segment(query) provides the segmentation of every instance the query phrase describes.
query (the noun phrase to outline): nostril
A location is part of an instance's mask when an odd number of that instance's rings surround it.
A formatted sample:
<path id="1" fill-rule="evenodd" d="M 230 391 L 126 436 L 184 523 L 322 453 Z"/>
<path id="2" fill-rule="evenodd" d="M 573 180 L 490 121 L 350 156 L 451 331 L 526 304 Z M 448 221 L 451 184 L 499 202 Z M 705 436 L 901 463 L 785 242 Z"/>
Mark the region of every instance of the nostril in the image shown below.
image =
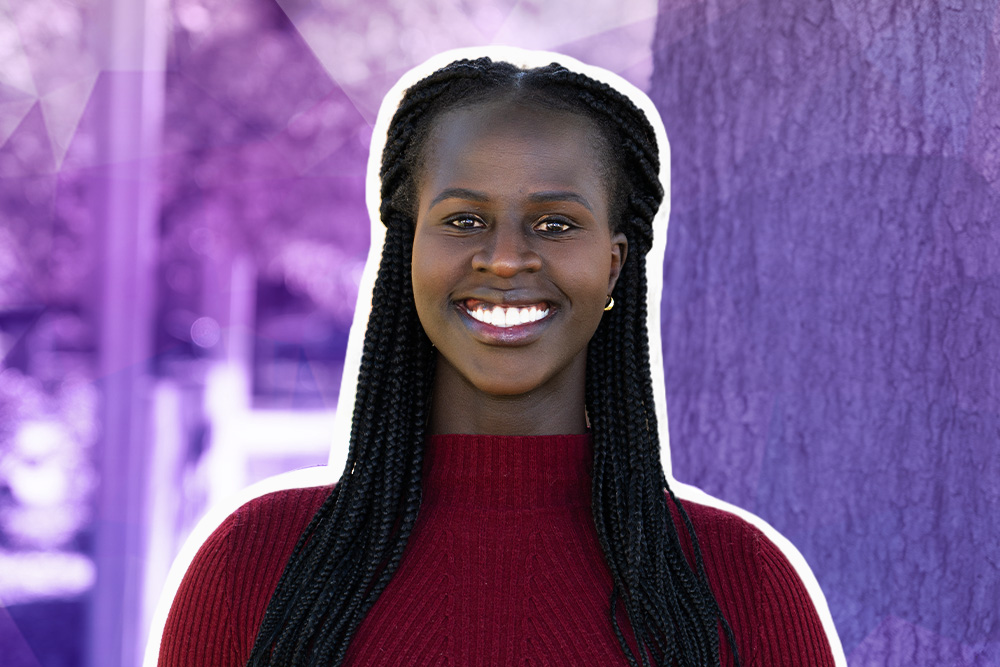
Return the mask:
<path id="1" fill-rule="evenodd" d="M 511 249 L 507 250 L 497 249 L 491 252 L 476 253 L 473 258 L 473 268 L 478 271 L 491 272 L 501 275 L 510 275 L 524 271 L 538 271 L 541 266 L 541 258 L 534 251 L 518 249 Z"/>

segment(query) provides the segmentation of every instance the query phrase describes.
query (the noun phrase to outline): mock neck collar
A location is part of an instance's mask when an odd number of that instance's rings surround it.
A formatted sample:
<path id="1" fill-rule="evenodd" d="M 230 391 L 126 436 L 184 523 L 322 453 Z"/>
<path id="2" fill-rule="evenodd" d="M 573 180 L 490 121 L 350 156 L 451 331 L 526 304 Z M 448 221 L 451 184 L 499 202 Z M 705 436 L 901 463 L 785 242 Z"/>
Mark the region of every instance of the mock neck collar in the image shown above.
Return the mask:
<path id="1" fill-rule="evenodd" d="M 592 440 L 590 434 L 574 435 L 515 436 L 449 434 L 431 436 L 426 445 L 423 478 L 423 507 L 456 507 L 487 509 L 547 509 L 589 506 L 591 498 Z"/>

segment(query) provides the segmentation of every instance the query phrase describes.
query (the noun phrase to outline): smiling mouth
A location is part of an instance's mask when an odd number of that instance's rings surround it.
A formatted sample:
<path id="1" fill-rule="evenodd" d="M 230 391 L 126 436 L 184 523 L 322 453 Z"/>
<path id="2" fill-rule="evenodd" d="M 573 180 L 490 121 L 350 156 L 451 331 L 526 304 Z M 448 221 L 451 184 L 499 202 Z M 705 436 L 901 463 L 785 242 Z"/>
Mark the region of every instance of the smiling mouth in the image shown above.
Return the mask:
<path id="1" fill-rule="evenodd" d="M 493 304 L 475 299 L 468 299 L 459 303 L 465 311 L 472 318 L 485 324 L 500 328 L 508 328 L 536 322 L 547 318 L 551 311 L 548 303 L 544 302 L 521 306 Z"/>

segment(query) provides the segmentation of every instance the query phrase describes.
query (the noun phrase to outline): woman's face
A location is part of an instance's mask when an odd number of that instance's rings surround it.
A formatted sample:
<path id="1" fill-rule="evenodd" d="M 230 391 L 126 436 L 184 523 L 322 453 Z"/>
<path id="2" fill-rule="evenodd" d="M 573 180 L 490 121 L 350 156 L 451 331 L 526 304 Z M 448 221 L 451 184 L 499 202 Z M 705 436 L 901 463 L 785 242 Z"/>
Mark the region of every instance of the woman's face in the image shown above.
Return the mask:
<path id="1" fill-rule="evenodd" d="M 417 209 L 412 261 L 412 279 L 417 311 L 426 333 L 439 352 L 437 381 L 452 373 L 477 391 L 496 396 L 523 395 L 543 388 L 559 392 L 561 387 L 583 387 L 587 345 L 604 314 L 603 309 L 625 259 L 628 244 L 623 234 L 610 232 L 609 195 L 597 132 L 585 117 L 507 102 L 496 101 L 444 113 L 433 126 L 417 182 Z"/>

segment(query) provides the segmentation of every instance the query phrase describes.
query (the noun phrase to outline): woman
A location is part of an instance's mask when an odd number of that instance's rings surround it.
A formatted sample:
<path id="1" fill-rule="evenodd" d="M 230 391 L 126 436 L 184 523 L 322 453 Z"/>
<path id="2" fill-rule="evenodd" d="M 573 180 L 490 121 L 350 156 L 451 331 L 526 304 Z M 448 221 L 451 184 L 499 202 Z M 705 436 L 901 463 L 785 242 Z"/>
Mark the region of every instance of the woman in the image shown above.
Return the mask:
<path id="1" fill-rule="evenodd" d="M 453 62 L 409 87 L 389 125 L 381 163 L 380 217 L 386 233 L 361 360 L 346 469 L 337 486 L 289 490 L 257 499 L 230 517 L 203 546 L 175 598 L 160 650 L 160 665 L 407 665 L 588 664 L 611 665 L 833 665 L 832 651 L 803 584 L 780 551 L 755 529 L 731 514 L 674 498 L 662 469 L 646 325 L 646 254 L 652 245 L 653 221 L 663 197 L 655 131 L 633 101 L 607 85 L 556 64 L 524 70 L 507 63 L 480 59 Z"/>

